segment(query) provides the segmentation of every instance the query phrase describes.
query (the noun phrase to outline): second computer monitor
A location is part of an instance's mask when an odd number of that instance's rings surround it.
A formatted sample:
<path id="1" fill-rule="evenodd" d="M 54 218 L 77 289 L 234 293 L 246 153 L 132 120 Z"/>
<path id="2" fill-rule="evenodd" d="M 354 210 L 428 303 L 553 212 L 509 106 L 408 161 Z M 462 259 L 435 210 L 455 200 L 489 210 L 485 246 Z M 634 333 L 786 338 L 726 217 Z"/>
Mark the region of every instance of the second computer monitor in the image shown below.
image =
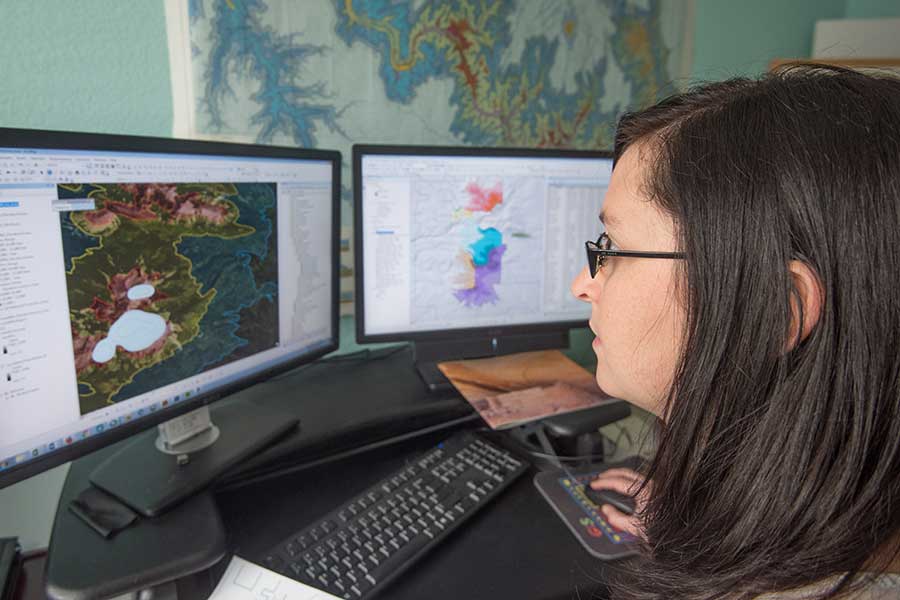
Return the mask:
<path id="1" fill-rule="evenodd" d="M 571 296 L 569 283 L 584 266 L 584 241 L 596 239 L 601 231 L 598 215 L 612 172 L 612 156 L 608 152 L 591 151 L 355 145 L 353 155 L 356 231 L 357 338 L 363 342 L 413 340 L 418 348 L 429 345 L 447 358 L 500 353 L 528 349 L 528 340 L 586 325 L 590 307 Z"/>

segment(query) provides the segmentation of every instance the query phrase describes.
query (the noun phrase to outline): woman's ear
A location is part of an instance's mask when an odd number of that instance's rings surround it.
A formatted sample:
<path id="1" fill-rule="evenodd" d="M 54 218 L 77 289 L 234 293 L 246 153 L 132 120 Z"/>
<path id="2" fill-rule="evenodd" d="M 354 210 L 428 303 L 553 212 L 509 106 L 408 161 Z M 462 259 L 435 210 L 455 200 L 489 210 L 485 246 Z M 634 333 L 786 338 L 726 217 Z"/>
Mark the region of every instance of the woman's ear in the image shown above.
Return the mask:
<path id="1" fill-rule="evenodd" d="M 824 301 L 824 291 L 817 274 L 808 264 L 799 260 L 791 260 L 788 266 L 792 282 L 792 291 L 790 299 L 791 315 L 791 322 L 786 341 L 786 351 L 790 351 L 806 339 L 821 317 Z"/>

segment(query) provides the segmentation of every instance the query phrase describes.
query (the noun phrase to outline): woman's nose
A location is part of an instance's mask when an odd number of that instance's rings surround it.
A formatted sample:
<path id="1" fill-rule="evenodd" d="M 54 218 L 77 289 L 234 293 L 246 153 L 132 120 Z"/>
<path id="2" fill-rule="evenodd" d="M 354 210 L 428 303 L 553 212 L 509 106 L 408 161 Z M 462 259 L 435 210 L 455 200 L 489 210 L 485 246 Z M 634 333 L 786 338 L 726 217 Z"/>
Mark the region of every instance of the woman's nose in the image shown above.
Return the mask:
<path id="1" fill-rule="evenodd" d="M 573 280 L 570 287 L 572 294 L 578 299 L 585 302 L 590 302 L 590 299 L 588 295 L 588 287 L 592 280 L 588 271 L 587 267 L 584 267 L 578 275 Z"/>

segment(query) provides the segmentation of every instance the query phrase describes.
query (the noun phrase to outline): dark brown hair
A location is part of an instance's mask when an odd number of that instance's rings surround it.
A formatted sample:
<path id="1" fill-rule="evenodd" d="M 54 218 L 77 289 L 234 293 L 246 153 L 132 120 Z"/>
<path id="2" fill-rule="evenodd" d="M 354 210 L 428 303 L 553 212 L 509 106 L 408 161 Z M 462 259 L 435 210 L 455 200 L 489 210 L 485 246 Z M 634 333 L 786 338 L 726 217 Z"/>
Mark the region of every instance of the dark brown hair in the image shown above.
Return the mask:
<path id="1" fill-rule="evenodd" d="M 752 598 L 764 592 L 790 589 L 834 575 L 848 573 L 827 596 L 850 590 L 857 572 L 884 569 L 870 559 L 900 533 L 900 106 L 900 80 L 832 67 L 802 64 L 753 80 L 742 78 L 703 85 L 621 118 L 615 140 L 616 159 L 635 144 L 647 149 L 645 185 L 649 197 L 674 218 L 682 251 L 683 295 L 687 313 L 684 348 L 660 426 L 658 451 L 648 470 L 653 489 L 644 517 L 647 538 L 643 554 L 622 570 L 622 579 L 613 584 L 614 598 L 667 599 Z M 803 260 L 818 277 L 825 295 L 822 314 L 806 340 L 789 340 L 791 295 L 795 292 L 787 264 Z"/>

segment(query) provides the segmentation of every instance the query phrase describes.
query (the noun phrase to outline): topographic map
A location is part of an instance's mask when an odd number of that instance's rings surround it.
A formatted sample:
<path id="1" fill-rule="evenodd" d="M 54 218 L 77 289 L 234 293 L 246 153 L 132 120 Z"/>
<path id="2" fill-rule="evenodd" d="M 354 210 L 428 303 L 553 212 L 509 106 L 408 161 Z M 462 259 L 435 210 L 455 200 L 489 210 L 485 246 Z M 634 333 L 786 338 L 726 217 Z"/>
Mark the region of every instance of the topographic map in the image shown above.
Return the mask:
<path id="1" fill-rule="evenodd" d="M 454 178 L 444 180 L 429 179 L 418 184 L 412 194 L 418 199 L 412 210 L 411 253 L 412 260 L 411 325 L 422 328 L 438 328 L 441 323 L 466 320 L 476 314 L 483 319 L 525 317 L 539 311 L 542 271 L 535 268 L 534 260 L 542 248 L 544 231 L 541 180 L 529 178 Z"/>
<path id="2" fill-rule="evenodd" d="M 671 92 L 686 72 L 685 42 L 693 4 L 682 0 L 301 0 L 166 0 L 175 114 L 175 136 L 339 149 L 344 156 L 342 220 L 345 227 L 351 226 L 349 157 L 353 142 L 375 143 L 608 149 L 611 145 L 613 125 L 620 114 Z"/>
<path id="3" fill-rule="evenodd" d="M 137 183 L 133 184 L 69 184 L 57 186 L 59 199 L 90 199 L 93 209 L 60 213 L 72 336 L 81 414 L 90 412 L 278 344 L 277 268 L 275 206 L 275 183 L 219 183 L 183 184 Z"/>

